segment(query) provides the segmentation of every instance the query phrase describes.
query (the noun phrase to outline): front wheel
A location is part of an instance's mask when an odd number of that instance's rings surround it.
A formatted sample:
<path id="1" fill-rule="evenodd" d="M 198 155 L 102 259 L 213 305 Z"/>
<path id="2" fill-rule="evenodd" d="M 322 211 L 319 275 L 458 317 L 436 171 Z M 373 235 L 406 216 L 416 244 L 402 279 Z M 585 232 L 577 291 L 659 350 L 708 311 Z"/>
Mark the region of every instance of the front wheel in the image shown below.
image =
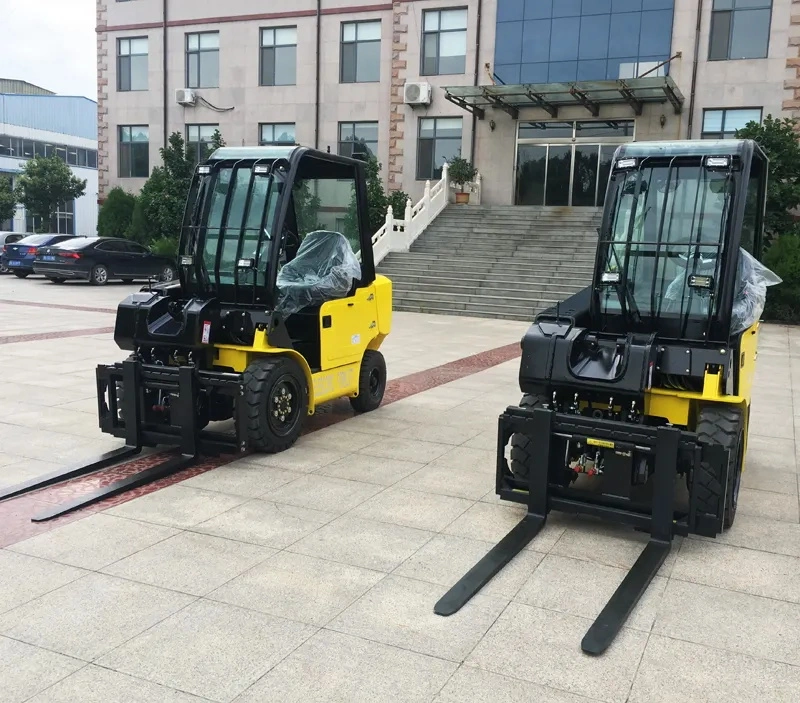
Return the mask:
<path id="1" fill-rule="evenodd" d="M 287 356 L 277 356 L 273 358 L 259 359 L 251 363 L 244 372 L 245 390 L 243 400 L 246 404 L 247 424 L 243 430 L 246 434 L 249 445 L 257 451 L 268 453 L 276 453 L 290 448 L 299 438 L 308 410 L 308 394 L 307 381 L 303 370 L 297 362 Z"/>
<path id="2" fill-rule="evenodd" d="M 103 265 L 99 264 L 92 269 L 91 274 L 90 281 L 92 285 L 105 285 L 109 279 L 109 273 L 107 268 Z"/>
<path id="3" fill-rule="evenodd" d="M 66 279 L 58 277 L 47 277 L 47 279 L 51 282 L 55 284 L 62 284 L 64 283 Z"/>
<path id="4" fill-rule="evenodd" d="M 359 376 L 358 396 L 350 398 L 351 407 L 358 412 L 369 412 L 378 408 L 382 402 L 386 387 L 387 375 L 385 360 L 383 356 L 379 351 L 367 350 L 364 354 L 361 365 Z"/>
<path id="5" fill-rule="evenodd" d="M 742 411 L 738 408 L 707 406 L 700 409 L 696 429 L 698 439 L 705 444 L 718 444 L 729 451 L 729 462 L 723 475 L 707 462 L 700 462 L 692 480 L 694 496 L 699 511 L 712 515 L 719 515 L 721 510 L 723 514 L 723 528 L 728 529 L 733 525 L 736 514 L 744 457 L 744 425 Z"/>
<path id="6" fill-rule="evenodd" d="M 27 278 L 29 274 L 29 272 L 23 271 L 14 271 L 14 275 L 19 278 L 22 279 Z"/>
<path id="7" fill-rule="evenodd" d="M 519 480 L 527 482 L 533 463 L 537 458 L 533 439 L 527 435 L 520 433 L 514 433 L 510 440 L 511 447 L 509 467 L 514 477 Z M 547 397 L 539 394 L 525 394 L 518 405 L 523 408 L 533 409 L 547 403 Z"/>

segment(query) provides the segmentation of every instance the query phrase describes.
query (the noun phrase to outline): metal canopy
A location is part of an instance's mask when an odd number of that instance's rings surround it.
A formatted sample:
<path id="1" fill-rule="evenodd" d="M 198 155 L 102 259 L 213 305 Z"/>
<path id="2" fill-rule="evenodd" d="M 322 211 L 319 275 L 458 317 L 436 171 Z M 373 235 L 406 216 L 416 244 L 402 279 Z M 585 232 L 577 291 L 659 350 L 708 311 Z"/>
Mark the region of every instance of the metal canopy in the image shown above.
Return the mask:
<path id="1" fill-rule="evenodd" d="M 520 108 L 537 108 L 545 110 L 552 118 L 556 118 L 560 107 L 582 106 L 594 117 L 598 116 L 601 105 L 629 104 L 635 115 L 641 115 L 644 103 L 671 103 L 676 113 L 683 112 L 684 97 L 670 76 L 652 76 L 639 78 L 563 83 L 502 85 L 468 86 L 445 86 L 446 99 L 483 119 L 487 106 L 500 109 L 508 113 L 514 119 L 518 119 Z"/>

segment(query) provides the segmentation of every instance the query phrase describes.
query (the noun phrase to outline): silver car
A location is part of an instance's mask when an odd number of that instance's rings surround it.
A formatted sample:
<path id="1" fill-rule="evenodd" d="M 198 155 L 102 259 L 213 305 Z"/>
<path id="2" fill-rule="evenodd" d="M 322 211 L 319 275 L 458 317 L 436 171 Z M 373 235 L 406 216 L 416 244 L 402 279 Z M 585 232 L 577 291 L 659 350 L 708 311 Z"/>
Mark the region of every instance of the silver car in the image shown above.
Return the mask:
<path id="1" fill-rule="evenodd" d="M 25 233 L 7 232 L 0 231 L 0 254 L 2 254 L 2 250 L 4 246 L 18 241 L 27 235 Z M 9 273 L 8 267 L 2 264 L 0 259 L 0 274 L 5 274 Z"/>

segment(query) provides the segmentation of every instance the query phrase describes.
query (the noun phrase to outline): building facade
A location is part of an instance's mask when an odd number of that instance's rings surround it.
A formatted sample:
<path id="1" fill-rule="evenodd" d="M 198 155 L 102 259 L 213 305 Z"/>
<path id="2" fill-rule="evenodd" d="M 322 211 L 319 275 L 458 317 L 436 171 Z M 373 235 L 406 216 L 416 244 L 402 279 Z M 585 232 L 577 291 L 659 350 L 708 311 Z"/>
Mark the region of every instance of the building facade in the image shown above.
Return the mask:
<path id="1" fill-rule="evenodd" d="M 800 113 L 800 2 L 785 0 L 296 0 L 289 11 L 257 12 L 250 0 L 230 0 L 222 6 L 212 0 L 98 0 L 99 151 L 101 196 L 116 184 L 136 192 L 159 160 L 159 151 L 170 132 L 181 131 L 192 154 L 202 154 L 216 128 L 229 145 L 297 143 L 344 153 L 366 149 L 378 156 L 386 186 L 420 197 L 426 180 L 439 179 L 444 161 L 458 154 L 472 160 L 482 175 L 482 203 L 591 207 L 602 203 L 604 182 L 616 145 L 629 140 L 727 137 L 749 120 Z"/>
<path id="2" fill-rule="evenodd" d="M 97 103 L 84 97 L 60 96 L 21 82 L 2 81 L 6 88 L 25 90 L 19 93 L 0 93 L 0 175 L 11 179 L 13 185 L 26 160 L 39 156 L 58 156 L 67 163 L 75 176 L 86 181 L 85 194 L 76 200 L 62 204 L 50 224 L 50 232 L 93 236 L 97 234 L 98 198 Z M 35 232 L 41 225 L 19 205 L 12 221 L 0 222 L 0 231 Z"/>

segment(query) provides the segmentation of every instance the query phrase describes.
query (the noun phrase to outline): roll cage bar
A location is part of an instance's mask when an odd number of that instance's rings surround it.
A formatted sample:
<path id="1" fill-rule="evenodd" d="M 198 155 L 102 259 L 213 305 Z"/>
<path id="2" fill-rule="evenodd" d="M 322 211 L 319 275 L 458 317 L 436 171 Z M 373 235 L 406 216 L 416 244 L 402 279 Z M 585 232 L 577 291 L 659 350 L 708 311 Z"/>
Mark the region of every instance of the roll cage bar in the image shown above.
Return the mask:
<path id="1" fill-rule="evenodd" d="M 179 276 L 182 289 L 197 297 L 214 297 L 224 301 L 273 309 L 277 301 L 276 278 L 284 253 L 287 261 L 294 257 L 287 251 L 288 237 L 294 233 L 299 240 L 304 233 L 299 232 L 295 200 L 294 187 L 300 180 L 315 179 L 336 181 L 353 179 L 356 197 L 356 212 L 362 276 L 354 285 L 355 289 L 374 282 L 375 274 L 367 198 L 365 163 L 361 160 L 299 146 L 286 148 L 220 148 L 195 168 L 185 208 L 179 247 Z M 204 257 L 214 197 L 222 169 L 230 169 L 230 176 L 220 216 L 213 268 L 208 270 Z M 243 169 L 250 171 L 239 226 L 229 227 L 228 223 L 238 178 Z M 231 243 L 230 231 L 237 232 L 232 284 L 223 283 L 221 267 L 226 243 Z M 247 256 L 244 247 L 254 216 L 258 216 L 258 234 L 253 258 Z M 262 205 L 254 197 L 258 179 L 268 179 Z M 260 206 L 263 210 L 250 213 L 251 209 Z M 266 247 L 267 238 L 273 243 Z M 274 196 L 276 204 L 270 207 Z"/>

